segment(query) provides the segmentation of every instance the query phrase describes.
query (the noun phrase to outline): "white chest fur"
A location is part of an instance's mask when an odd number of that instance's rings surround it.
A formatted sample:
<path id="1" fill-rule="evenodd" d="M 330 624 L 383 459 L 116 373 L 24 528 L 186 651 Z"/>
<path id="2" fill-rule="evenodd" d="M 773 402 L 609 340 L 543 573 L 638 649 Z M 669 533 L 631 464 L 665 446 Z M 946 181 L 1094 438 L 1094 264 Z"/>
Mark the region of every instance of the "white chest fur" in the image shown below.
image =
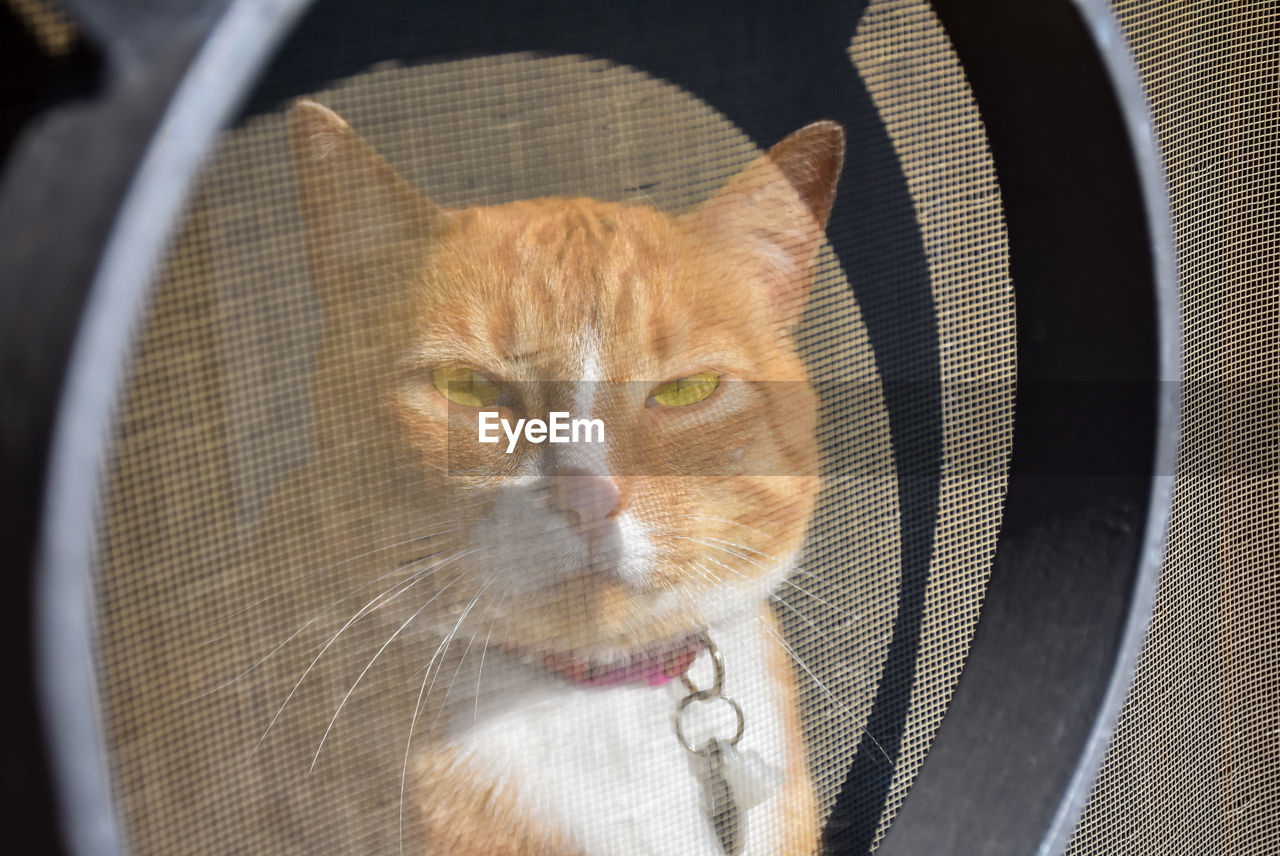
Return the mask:
<path id="1" fill-rule="evenodd" d="M 482 698 L 476 712 L 465 716 L 465 727 L 455 722 L 452 743 L 476 770 L 515 795 L 519 805 L 544 824 L 558 829 L 588 856 L 720 856 L 723 852 L 705 808 L 699 758 L 681 747 L 672 728 L 678 704 L 687 692 L 679 680 L 662 687 L 627 685 L 607 688 L 579 686 L 548 676 L 513 693 L 505 692 Z M 745 729 L 739 749 L 780 770 L 786 766 L 787 737 L 784 733 L 779 691 L 766 665 L 766 646 L 775 644 L 754 614 L 732 624 L 710 628 L 710 635 L 721 650 L 725 665 L 725 695 L 738 701 L 744 713 Z M 746 856 L 769 856 L 774 835 L 769 834 L 778 794 L 743 813 Z M 719 702 L 691 709 L 686 723 L 696 746 L 699 733 L 730 737 L 735 721 L 729 705 Z M 711 685 L 710 654 L 701 652 L 689 675 L 700 688 Z"/>

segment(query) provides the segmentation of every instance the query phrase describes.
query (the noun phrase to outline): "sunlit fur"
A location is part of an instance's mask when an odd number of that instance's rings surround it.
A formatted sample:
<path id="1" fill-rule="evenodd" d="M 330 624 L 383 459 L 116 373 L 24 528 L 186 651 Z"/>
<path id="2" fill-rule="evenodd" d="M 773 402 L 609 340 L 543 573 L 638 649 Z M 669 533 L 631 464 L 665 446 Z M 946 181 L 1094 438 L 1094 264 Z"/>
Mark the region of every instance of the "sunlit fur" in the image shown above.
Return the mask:
<path id="1" fill-rule="evenodd" d="M 310 548 L 344 560 L 349 586 L 368 592 L 351 608 L 388 614 L 392 631 L 421 640 L 424 675 L 418 708 L 443 711 L 430 667 L 454 639 L 501 642 L 509 670 L 539 652 L 565 652 L 606 663 L 710 627 L 763 625 L 760 633 L 776 632 L 765 602 L 794 568 L 819 487 L 815 434 L 816 402 L 791 336 L 805 301 L 843 153 L 843 134 L 834 123 L 817 123 L 793 135 L 747 167 L 709 201 L 684 215 L 585 198 L 546 198 L 456 210 L 438 207 L 409 185 L 335 114 L 311 102 L 300 102 L 290 119 L 311 274 L 325 311 L 325 332 L 312 391 L 315 453 L 276 502 L 277 525 L 319 533 Z M 459 757 L 458 740 L 413 721 L 435 745 L 410 765 L 432 840 L 476 841 L 476 853 L 559 854 L 575 852 L 575 831 L 521 810 L 508 782 L 502 791 Z M 535 445 L 478 444 L 478 409 L 449 403 L 431 381 L 440 367 L 469 367 L 504 385 L 496 410 L 511 421 L 560 410 L 605 422 L 605 444 Z M 817 833 L 786 661 L 757 664 L 774 684 L 787 748 L 788 796 L 779 810 L 800 830 L 770 852 L 811 852 Z M 704 372 L 721 376 L 714 395 L 686 407 L 664 407 L 650 397 L 661 384 Z M 607 503 L 598 520 L 572 510 L 574 503 Z M 569 493 L 582 484 L 605 492 L 605 499 Z M 430 530 L 429 550 L 404 534 Z M 280 543 L 307 541 L 294 532 Z"/>

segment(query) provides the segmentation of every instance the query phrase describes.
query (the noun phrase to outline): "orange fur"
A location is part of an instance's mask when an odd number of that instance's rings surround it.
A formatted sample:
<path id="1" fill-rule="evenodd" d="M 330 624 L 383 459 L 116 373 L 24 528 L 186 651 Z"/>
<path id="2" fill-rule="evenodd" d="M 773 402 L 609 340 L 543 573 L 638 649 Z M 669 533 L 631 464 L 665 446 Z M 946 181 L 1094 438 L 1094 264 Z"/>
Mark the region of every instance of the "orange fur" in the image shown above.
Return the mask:
<path id="1" fill-rule="evenodd" d="M 568 843 L 560 831 L 546 827 L 522 810 L 510 790 L 484 781 L 478 773 L 459 760 L 455 752 L 445 750 L 428 753 L 423 758 L 419 770 L 421 792 L 427 796 L 420 805 L 425 837 L 435 852 L 457 856 L 578 856 L 579 852 Z"/>
<path id="2" fill-rule="evenodd" d="M 355 556 L 361 544 L 385 542 L 410 523 L 443 508 L 457 526 L 432 546 L 462 555 L 448 573 L 422 583 L 408 605 L 433 602 L 422 623 L 446 627 L 487 594 L 494 570 L 465 551 L 493 536 L 473 524 L 490 518 L 515 477 L 548 449 L 525 446 L 513 453 L 476 442 L 478 412 L 449 403 L 429 381 L 433 367 L 465 365 L 505 384 L 510 397 L 495 408 L 508 419 L 570 409 L 585 346 L 593 347 L 601 377 L 592 400 L 609 434 L 607 473 L 617 491 L 615 514 L 625 511 L 649 532 L 657 558 L 643 583 L 590 566 L 493 605 L 488 629 L 516 647 L 533 650 L 630 650 L 705 627 L 698 598 L 714 587 L 743 586 L 800 549 L 818 490 L 815 400 L 791 336 L 804 304 L 843 154 L 843 134 L 834 123 L 817 123 L 789 137 L 732 179 L 719 194 L 685 215 L 582 198 L 546 198 L 459 210 L 443 209 L 421 196 L 335 114 L 309 101 L 293 109 L 291 131 L 313 278 L 327 314 L 313 401 L 317 453 L 301 482 L 323 483 L 325 549 Z M 568 854 L 563 836 L 515 810 L 515 795 L 482 782 L 449 752 L 438 748 L 421 755 L 419 799 L 428 836 L 442 852 L 536 856 Z M 790 759 L 779 853 L 811 853 L 816 845 L 816 812 L 804 756 L 790 666 L 780 655 L 768 667 L 785 705 Z M 647 406 L 656 384 L 708 370 L 723 377 L 715 396 L 687 408 Z M 389 554 L 352 562 L 345 572 L 358 584 L 386 573 Z M 534 571 L 561 559 L 541 553 L 534 538 L 523 558 Z M 673 589 L 687 593 L 687 602 L 655 610 L 656 598 Z"/>
<path id="3" fill-rule="evenodd" d="M 789 763 L 781 799 L 781 807 L 774 821 L 775 842 L 772 852 L 780 856 L 812 856 L 819 851 L 820 838 L 817 805 L 809 772 L 807 754 L 803 743 L 793 665 L 780 646 L 770 646 L 766 667 L 778 692 L 784 714 L 784 730 L 788 740 L 787 753 Z M 780 632 L 772 609 L 766 604 L 761 607 L 760 620 L 766 623 L 776 632 Z"/>

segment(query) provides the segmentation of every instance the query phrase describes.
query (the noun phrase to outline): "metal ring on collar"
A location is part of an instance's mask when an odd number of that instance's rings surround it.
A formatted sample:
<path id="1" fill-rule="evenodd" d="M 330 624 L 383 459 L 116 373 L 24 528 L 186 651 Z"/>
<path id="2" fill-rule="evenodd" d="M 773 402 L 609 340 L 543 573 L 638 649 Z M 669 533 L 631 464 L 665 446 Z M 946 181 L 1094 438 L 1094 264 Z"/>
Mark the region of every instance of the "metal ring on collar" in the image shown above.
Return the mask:
<path id="1" fill-rule="evenodd" d="M 692 747 L 684 734 L 683 725 L 683 714 L 690 704 L 696 701 L 707 700 L 699 697 L 699 693 L 693 693 L 682 700 L 676 714 L 675 721 L 675 731 L 680 744 L 688 751 L 695 754 L 701 754 L 706 750 L 706 746 L 699 748 Z M 735 746 L 742 738 L 745 728 L 745 720 L 743 710 L 737 701 L 731 698 L 723 696 L 715 696 L 709 700 L 713 701 L 718 699 L 728 703 L 734 711 L 737 721 L 736 732 L 727 742 L 729 746 Z"/>
<path id="2" fill-rule="evenodd" d="M 696 641 L 704 647 L 711 656 L 714 669 L 713 685 L 708 689 L 700 689 L 696 687 L 686 673 L 680 677 L 684 685 L 689 691 L 690 695 L 686 700 L 693 698 L 704 700 L 711 700 L 722 696 L 724 685 L 725 671 L 723 657 L 719 649 L 705 631 L 695 635 Z"/>

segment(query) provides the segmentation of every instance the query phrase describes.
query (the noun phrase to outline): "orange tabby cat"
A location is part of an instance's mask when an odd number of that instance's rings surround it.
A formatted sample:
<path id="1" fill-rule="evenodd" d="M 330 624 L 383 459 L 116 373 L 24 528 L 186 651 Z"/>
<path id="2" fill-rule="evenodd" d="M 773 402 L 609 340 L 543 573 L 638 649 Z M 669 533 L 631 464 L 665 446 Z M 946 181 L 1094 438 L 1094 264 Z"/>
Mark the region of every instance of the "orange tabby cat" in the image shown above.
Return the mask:
<path id="1" fill-rule="evenodd" d="M 424 669 L 406 755 L 406 799 L 425 831 L 427 852 L 460 856 L 655 854 L 716 856 L 724 851 L 709 809 L 707 759 L 681 746 L 672 728 L 688 682 L 711 685 L 713 643 L 724 658 L 724 693 L 742 709 L 742 740 L 730 748 L 734 710 L 728 702 L 692 703 L 682 724 L 694 749 L 715 738 L 723 745 L 741 852 L 758 856 L 814 853 L 818 840 L 816 809 L 802 741 L 792 673 L 767 597 L 793 571 L 817 494 L 816 403 L 791 336 L 803 308 L 843 158 L 844 132 L 831 121 L 807 126 L 775 146 L 694 211 L 675 217 L 649 207 L 552 197 L 455 211 L 433 204 L 402 178 L 336 114 L 305 100 L 290 115 L 310 269 L 327 319 L 312 398 L 316 454 L 277 501 L 274 525 L 316 532 L 315 546 L 289 547 L 349 559 L 342 572 L 379 595 L 365 607 L 394 617 L 390 627 L 420 647 Z M 556 411 L 601 420 L 602 442 L 478 442 L 481 412 L 509 420 L 543 418 Z M 429 529 L 409 550 L 363 555 L 362 546 Z"/>

